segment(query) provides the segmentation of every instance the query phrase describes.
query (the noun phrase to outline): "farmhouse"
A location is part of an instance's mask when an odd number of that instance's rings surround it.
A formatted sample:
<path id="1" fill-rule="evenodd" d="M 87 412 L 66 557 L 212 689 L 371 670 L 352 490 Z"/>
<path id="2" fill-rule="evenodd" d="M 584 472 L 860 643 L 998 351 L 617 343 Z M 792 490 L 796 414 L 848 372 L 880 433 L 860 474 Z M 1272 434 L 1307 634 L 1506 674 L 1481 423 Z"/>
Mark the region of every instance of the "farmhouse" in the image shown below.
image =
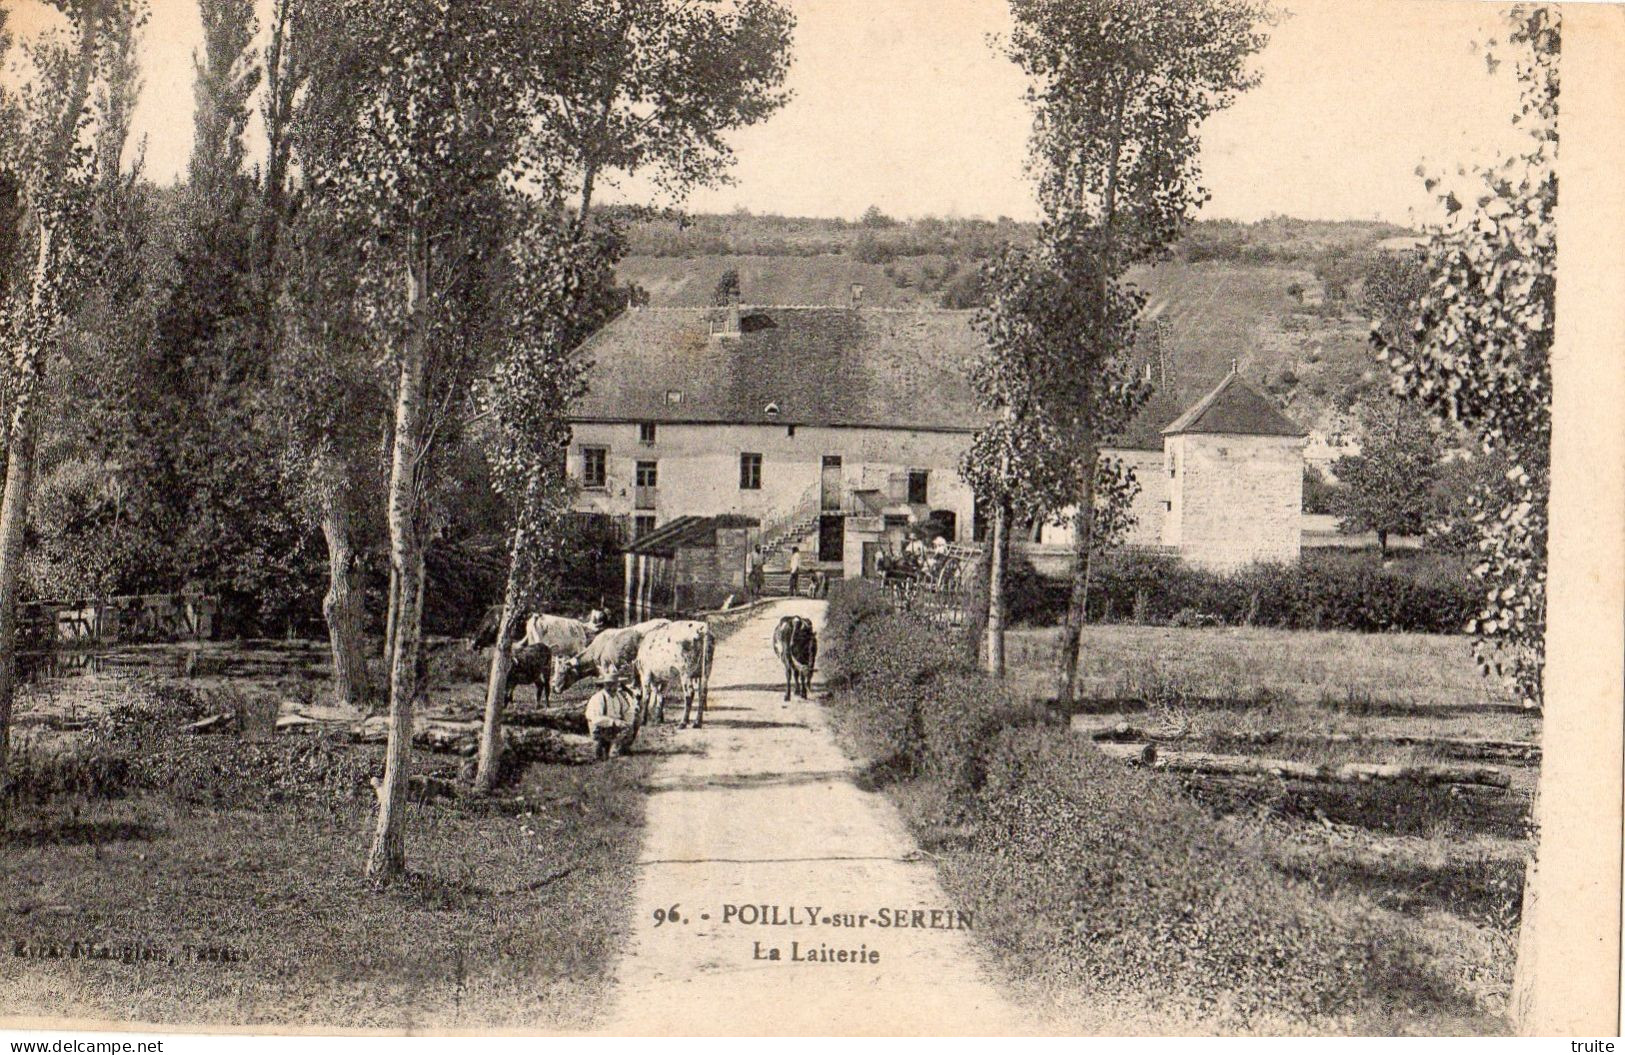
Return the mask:
<path id="1" fill-rule="evenodd" d="M 635 539 L 684 516 L 752 519 L 770 571 L 782 567 L 792 546 L 801 549 L 804 568 L 848 576 L 873 573 L 878 554 L 920 524 L 951 543 L 972 543 L 983 533 L 972 493 L 956 467 L 982 417 L 964 371 L 982 348 L 967 311 L 862 307 L 858 288 L 850 305 L 632 309 L 588 341 L 590 391 L 573 407 L 569 470 L 580 485 L 576 510 L 619 518 Z M 1233 371 L 1203 398 L 1183 411 L 1165 397 L 1154 399 L 1107 455 L 1124 458 L 1141 482 L 1129 544 L 1164 547 L 1204 567 L 1233 567 L 1255 560 L 1293 560 L 1298 556 L 1304 434 Z M 1043 527 L 1034 542 L 1065 543 L 1067 528 Z"/>

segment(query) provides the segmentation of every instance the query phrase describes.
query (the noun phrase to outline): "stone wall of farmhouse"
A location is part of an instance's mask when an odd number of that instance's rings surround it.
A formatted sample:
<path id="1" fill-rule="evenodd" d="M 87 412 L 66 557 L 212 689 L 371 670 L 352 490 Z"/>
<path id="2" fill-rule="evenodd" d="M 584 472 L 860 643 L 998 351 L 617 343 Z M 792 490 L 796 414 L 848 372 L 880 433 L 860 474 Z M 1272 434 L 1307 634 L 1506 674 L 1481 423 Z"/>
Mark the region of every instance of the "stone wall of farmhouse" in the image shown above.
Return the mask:
<path id="1" fill-rule="evenodd" d="M 967 433 L 807 426 L 761 425 L 701 424 L 657 424 L 653 443 L 642 443 L 637 423 L 585 423 L 575 423 L 568 459 L 571 476 L 581 480 L 584 447 L 593 446 L 607 449 L 607 483 L 602 489 L 583 489 L 576 502 L 577 510 L 622 516 L 653 513 L 659 526 L 679 516 L 737 514 L 769 520 L 792 509 L 808 490 L 819 485 L 825 455 L 842 458 L 843 491 L 889 487 L 892 476 L 912 470 L 927 470 L 927 506 L 954 512 L 958 542 L 972 539 L 974 496 L 957 474 L 958 457 L 970 440 Z M 635 509 L 637 462 L 656 462 L 654 509 Z M 761 454 L 760 489 L 741 488 L 741 454 Z"/>
<path id="2" fill-rule="evenodd" d="M 1129 509 L 1135 520 L 1124 536 L 1124 545 L 1157 546 L 1162 544 L 1169 497 L 1169 474 L 1166 468 L 1166 459 L 1163 451 L 1104 449 L 1101 456 L 1118 459 L 1133 472 L 1139 488 Z M 1047 524 L 1042 527 L 1038 541 L 1046 545 L 1073 545 L 1073 509 L 1069 508 L 1063 512 L 1059 523 Z"/>
<path id="3" fill-rule="evenodd" d="M 1167 438 L 1166 451 L 1172 475 L 1163 544 L 1178 547 L 1181 557 L 1193 564 L 1217 570 L 1231 570 L 1256 561 L 1287 562 L 1298 560 L 1301 542 L 1303 439 L 1291 437 L 1184 434 Z"/>
<path id="4" fill-rule="evenodd" d="M 568 458 L 571 475 L 581 479 L 583 447 L 603 447 L 607 452 L 607 486 L 580 492 L 576 509 L 622 516 L 654 514 L 657 527 L 679 516 L 745 515 L 768 521 L 791 509 L 820 480 L 824 455 L 841 456 L 843 491 L 892 486 L 893 478 L 910 470 L 928 470 L 927 506 L 955 512 L 957 541 L 970 542 L 974 531 L 973 496 L 956 471 L 959 457 L 971 437 L 963 433 L 801 426 L 766 425 L 658 424 L 653 444 L 642 443 L 637 423 L 576 423 Z M 1190 434 L 1168 437 L 1164 451 L 1109 450 L 1132 468 L 1141 487 L 1132 508 L 1137 520 L 1126 537 L 1127 544 L 1171 546 L 1194 565 L 1218 569 L 1236 568 L 1255 561 L 1293 561 L 1300 554 L 1303 440 L 1297 438 Z M 635 509 L 636 462 L 656 462 L 653 509 Z M 761 454 L 760 489 L 741 489 L 740 455 Z M 1070 513 L 1061 525 L 1045 525 L 1038 540 L 1046 544 L 1071 545 Z"/>

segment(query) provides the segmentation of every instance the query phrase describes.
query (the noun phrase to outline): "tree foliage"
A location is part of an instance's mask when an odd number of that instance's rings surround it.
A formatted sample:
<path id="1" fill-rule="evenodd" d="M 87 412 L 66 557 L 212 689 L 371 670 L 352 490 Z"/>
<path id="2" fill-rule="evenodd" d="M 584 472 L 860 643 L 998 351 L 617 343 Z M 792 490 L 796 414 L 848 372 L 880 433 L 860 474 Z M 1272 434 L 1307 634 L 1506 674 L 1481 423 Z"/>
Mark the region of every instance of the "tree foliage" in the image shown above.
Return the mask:
<path id="1" fill-rule="evenodd" d="M 1491 68 L 1512 48 L 1522 91 L 1514 122 L 1529 133 L 1524 148 L 1494 165 L 1476 171 L 1468 202 L 1433 177 L 1426 183 L 1438 196 L 1447 218 L 1431 232 L 1422 263 L 1427 278 L 1408 337 L 1377 327 L 1371 337 L 1392 372 L 1395 387 L 1440 420 L 1461 426 L 1504 470 L 1475 497 L 1473 517 L 1479 533 L 1477 574 L 1486 586 L 1485 606 L 1473 625 L 1480 662 L 1527 705 L 1539 705 L 1542 684 L 1551 420 L 1550 356 L 1555 320 L 1557 175 L 1560 15 L 1555 7 L 1520 6 L 1510 12 L 1508 40 L 1489 49 Z"/>
<path id="2" fill-rule="evenodd" d="M 1034 115 L 1029 164 L 1035 175 L 1044 216 L 1058 225 L 1104 234 L 1113 277 L 1129 263 L 1159 257 L 1167 251 L 1209 195 L 1200 182 L 1198 127 L 1258 81 L 1247 60 L 1264 46 L 1273 15 L 1265 3 L 1246 0 L 1010 0 L 1014 24 L 1004 51 L 1033 80 L 1026 96 Z"/>
<path id="3" fill-rule="evenodd" d="M 1387 554 L 1390 534 L 1423 535 L 1438 516 L 1437 489 L 1442 454 L 1440 442 L 1426 419 L 1412 407 L 1392 399 L 1377 407 L 1367 408 L 1360 432 L 1360 454 L 1340 456 L 1332 467 L 1341 485 L 1329 492 L 1329 505 L 1345 533 L 1376 532 L 1383 555 Z"/>
<path id="4" fill-rule="evenodd" d="M 535 64 L 548 73 L 528 85 L 528 105 L 539 117 L 528 160 L 530 178 L 573 186 L 579 198 L 578 216 L 586 217 L 599 178 L 644 172 L 658 188 L 679 200 L 689 188 L 724 181 L 734 155 L 724 133 L 765 120 L 790 98 L 781 86 L 788 70 L 794 19 L 780 0 L 743 0 L 727 5 L 699 4 L 682 0 L 543 0 L 528 15 Z"/>
<path id="5" fill-rule="evenodd" d="M 1106 438 L 1123 429 L 1150 393 L 1118 350 L 1132 343 L 1135 317 L 1144 299 L 1135 289 L 1075 279 L 1078 271 L 1088 268 L 1088 260 L 1069 260 L 1047 242 L 1031 247 L 1008 247 L 983 267 L 983 283 L 990 290 L 989 303 L 974 314 L 973 325 L 986 341 L 987 354 L 973 363 L 968 373 L 981 405 L 996 417 L 978 433 L 961 461 L 961 474 L 984 501 L 1009 500 L 1017 520 L 1046 521 L 1078 501 L 1079 454 L 1088 434 Z"/>
<path id="6" fill-rule="evenodd" d="M 1016 479 L 1056 499 L 1063 492 L 1076 512 L 1073 596 L 1058 657 L 1062 697 L 1073 697 L 1096 522 L 1100 447 L 1125 425 L 1147 394 L 1127 366 L 1144 295 L 1123 280 L 1129 267 L 1163 258 L 1208 195 L 1200 183 L 1198 131 L 1202 123 L 1256 81 L 1247 61 L 1264 43 L 1272 13 L 1256 0 L 1010 0 L 1014 24 L 1003 51 L 1031 80 L 1025 97 L 1034 115 L 1028 166 L 1036 182 L 1043 217 L 1034 247 L 1010 250 L 984 267 L 989 307 L 978 319 L 991 351 L 978 388 L 1002 421 L 976 450 L 981 466 L 966 466 L 985 487 Z"/>

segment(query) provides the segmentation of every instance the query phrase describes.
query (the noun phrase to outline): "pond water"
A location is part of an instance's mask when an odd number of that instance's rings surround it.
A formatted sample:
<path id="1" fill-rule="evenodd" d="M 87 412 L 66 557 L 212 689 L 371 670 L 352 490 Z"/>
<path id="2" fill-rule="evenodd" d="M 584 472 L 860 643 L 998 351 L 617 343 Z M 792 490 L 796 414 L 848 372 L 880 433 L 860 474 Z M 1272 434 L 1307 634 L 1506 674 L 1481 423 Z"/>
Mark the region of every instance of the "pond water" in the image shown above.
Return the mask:
<path id="1" fill-rule="evenodd" d="M 246 641 L 181 643 L 78 649 L 59 648 L 51 651 L 19 653 L 19 678 L 25 683 L 42 683 L 56 680 L 99 675 L 127 675 L 189 679 L 229 679 L 272 680 L 325 675 L 327 653 L 324 645 L 316 642 Z"/>

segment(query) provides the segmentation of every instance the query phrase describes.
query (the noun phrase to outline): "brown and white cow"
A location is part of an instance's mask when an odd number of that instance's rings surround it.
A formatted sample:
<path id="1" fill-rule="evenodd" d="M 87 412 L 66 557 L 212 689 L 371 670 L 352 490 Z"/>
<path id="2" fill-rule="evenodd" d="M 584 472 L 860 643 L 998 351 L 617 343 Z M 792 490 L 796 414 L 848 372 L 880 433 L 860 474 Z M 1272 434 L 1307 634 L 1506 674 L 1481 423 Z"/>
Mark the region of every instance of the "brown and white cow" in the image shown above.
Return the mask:
<path id="1" fill-rule="evenodd" d="M 647 621 L 627 627 L 602 630 L 580 651 L 567 657 L 555 658 L 552 690 L 560 693 L 585 677 L 601 676 L 611 668 L 624 672 L 634 671 L 639 647 L 646 634 L 668 624 L 670 620 L 659 619 Z"/>

